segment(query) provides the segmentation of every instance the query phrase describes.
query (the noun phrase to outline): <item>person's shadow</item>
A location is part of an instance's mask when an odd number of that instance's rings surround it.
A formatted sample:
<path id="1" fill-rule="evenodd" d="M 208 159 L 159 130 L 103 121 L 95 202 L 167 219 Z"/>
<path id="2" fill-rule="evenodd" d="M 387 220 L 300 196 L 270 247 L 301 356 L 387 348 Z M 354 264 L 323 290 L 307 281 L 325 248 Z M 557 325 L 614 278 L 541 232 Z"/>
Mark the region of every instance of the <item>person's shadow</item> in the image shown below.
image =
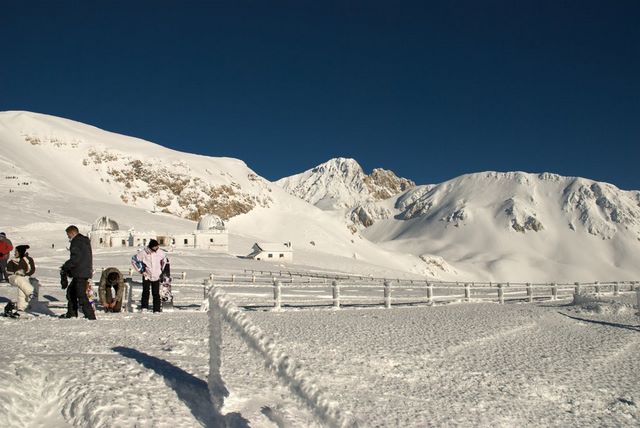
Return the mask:
<path id="1" fill-rule="evenodd" d="M 131 348 L 118 346 L 111 349 L 127 358 L 134 359 L 145 367 L 154 371 L 163 377 L 168 386 L 174 389 L 179 398 L 187 405 L 196 419 L 206 427 L 217 428 L 240 428 L 249 427 L 248 421 L 238 413 L 220 414 L 212 404 L 209 397 L 209 392 L 207 383 L 176 366 L 166 361 Z"/>
<path id="2" fill-rule="evenodd" d="M 584 322 L 597 324 L 624 329 L 640 332 L 640 325 L 637 326 L 610 322 L 597 320 L 593 320 L 570 315 L 562 312 L 558 311 L 559 314 L 572 319 Z"/>

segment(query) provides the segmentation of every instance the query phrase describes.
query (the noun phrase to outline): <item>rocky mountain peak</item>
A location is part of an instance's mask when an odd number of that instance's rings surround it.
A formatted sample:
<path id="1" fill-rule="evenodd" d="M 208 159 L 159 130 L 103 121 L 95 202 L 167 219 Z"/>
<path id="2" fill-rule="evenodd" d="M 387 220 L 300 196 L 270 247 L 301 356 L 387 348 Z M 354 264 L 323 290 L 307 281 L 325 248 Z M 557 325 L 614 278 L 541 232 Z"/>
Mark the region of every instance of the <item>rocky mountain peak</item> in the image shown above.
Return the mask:
<path id="1" fill-rule="evenodd" d="M 394 172 L 377 168 L 368 176 L 356 160 L 348 158 L 335 158 L 302 173 L 281 179 L 276 182 L 289 193 L 321 208 L 329 210 L 349 208 L 353 209 L 370 203 L 390 198 L 415 185 L 411 180 L 397 177 Z"/>

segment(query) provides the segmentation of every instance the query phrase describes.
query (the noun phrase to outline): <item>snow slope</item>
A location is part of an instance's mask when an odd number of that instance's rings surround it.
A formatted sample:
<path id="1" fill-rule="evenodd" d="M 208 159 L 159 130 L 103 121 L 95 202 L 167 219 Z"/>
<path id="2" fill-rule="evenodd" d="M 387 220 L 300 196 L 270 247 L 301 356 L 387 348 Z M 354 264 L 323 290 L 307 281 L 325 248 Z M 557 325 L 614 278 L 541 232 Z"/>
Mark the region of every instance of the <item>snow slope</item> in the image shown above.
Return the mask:
<path id="1" fill-rule="evenodd" d="M 5 207 L 0 213 L 0 227 L 16 242 L 26 242 L 37 247 L 64 246 L 64 228 L 69 224 L 77 224 L 86 233 L 96 218 L 106 214 L 116 220 L 124 230 L 131 228 L 152 234 L 190 232 L 196 228 L 193 220 L 210 211 L 226 220 L 231 236 L 231 248 L 239 255 L 249 254 L 253 242 L 293 242 L 296 263 L 358 273 L 394 271 L 398 277 L 424 274 L 424 263 L 413 255 L 389 252 L 355 234 L 339 219 L 287 193 L 278 186 L 260 177 L 241 161 L 235 159 L 208 157 L 179 152 L 142 140 L 108 132 L 70 120 L 28 112 L 0 112 L 0 165 L 4 173 L 0 180 L 0 189 Z"/>
<path id="2" fill-rule="evenodd" d="M 289 192 L 321 207 L 339 218 L 348 217 L 363 236 L 391 251 L 408 252 L 437 267 L 434 272 L 452 272 L 460 277 L 499 281 L 594 281 L 614 278 L 627 279 L 640 277 L 640 191 L 621 191 L 613 185 L 576 177 L 564 177 L 549 173 L 535 174 L 520 172 L 487 172 L 464 175 L 440 184 L 416 186 L 383 200 L 375 200 L 367 193 L 361 168 L 354 160 L 334 159 L 311 170 L 277 181 Z M 353 196 L 361 191 L 362 197 Z"/>
<path id="3" fill-rule="evenodd" d="M 399 212 L 395 218 L 377 222 L 362 234 L 392 250 L 396 248 L 416 254 L 438 254 L 453 265 L 474 272 L 474 276 L 491 280 L 532 281 L 554 281 L 563 279 L 577 281 L 595 281 L 610 278 L 630 279 L 640 277 L 640 192 L 621 191 L 614 186 L 582 178 L 564 177 L 552 174 L 504 173 L 489 172 L 462 176 L 436 186 L 417 187 L 399 197 L 395 205 Z"/>

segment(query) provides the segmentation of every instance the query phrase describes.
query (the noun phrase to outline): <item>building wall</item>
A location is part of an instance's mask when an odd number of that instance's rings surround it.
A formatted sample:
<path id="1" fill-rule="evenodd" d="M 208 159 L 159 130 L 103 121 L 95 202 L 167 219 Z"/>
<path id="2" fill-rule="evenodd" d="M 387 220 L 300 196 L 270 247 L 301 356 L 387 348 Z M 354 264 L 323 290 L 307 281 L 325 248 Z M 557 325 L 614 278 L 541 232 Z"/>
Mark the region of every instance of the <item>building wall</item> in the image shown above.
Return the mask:
<path id="1" fill-rule="evenodd" d="M 174 235 L 173 238 L 173 243 L 174 247 L 179 248 L 183 248 L 194 247 L 194 235 L 192 234 L 184 234 L 180 235 Z"/>
<path id="2" fill-rule="evenodd" d="M 228 252 L 228 233 L 212 232 L 198 232 L 194 234 L 195 244 L 195 248 L 206 249 L 218 252 Z"/>
<path id="3" fill-rule="evenodd" d="M 270 261 L 278 262 L 282 261 L 293 262 L 293 253 L 289 251 L 277 252 L 270 252 L 264 251 L 253 257 L 257 260 Z"/>
<path id="4" fill-rule="evenodd" d="M 111 245 L 111 231 L 89 231 L 89 236 L 92 248 L 109 248 Z"/>
<path id="5" fill-rule="evenodd" d="M 99 230 L 89 232 L 89 237 L 93 248 L 111 248 L 134 247 L 143 247 L 147 245 L 150 239 L 157 239 L 160 245 L 165 247 L 172 246 L 176 248 L 196 248 L 205 249 L 218 252 L 228 252 L 228 232 L 215 230 L 207 231 L 197 231 L 191 234 L 169 235 L 155 235 L 152 233 L 144 233 L 136 232 L 132 233 L 120 231 Z"/>

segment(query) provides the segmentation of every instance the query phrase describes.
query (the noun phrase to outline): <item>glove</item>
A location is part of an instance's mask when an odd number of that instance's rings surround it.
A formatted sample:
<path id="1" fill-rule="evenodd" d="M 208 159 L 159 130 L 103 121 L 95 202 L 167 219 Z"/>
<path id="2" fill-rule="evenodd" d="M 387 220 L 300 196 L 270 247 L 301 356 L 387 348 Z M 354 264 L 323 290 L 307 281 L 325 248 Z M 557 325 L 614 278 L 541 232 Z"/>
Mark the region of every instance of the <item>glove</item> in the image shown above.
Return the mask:
<path id="1" fill-rule="evenodd" d="M 68 286 L 69 284 L 67 275 L 66 274 L 61 272 L 61 280 L 60 278 L 61 287 L 64 291 Z"/>

